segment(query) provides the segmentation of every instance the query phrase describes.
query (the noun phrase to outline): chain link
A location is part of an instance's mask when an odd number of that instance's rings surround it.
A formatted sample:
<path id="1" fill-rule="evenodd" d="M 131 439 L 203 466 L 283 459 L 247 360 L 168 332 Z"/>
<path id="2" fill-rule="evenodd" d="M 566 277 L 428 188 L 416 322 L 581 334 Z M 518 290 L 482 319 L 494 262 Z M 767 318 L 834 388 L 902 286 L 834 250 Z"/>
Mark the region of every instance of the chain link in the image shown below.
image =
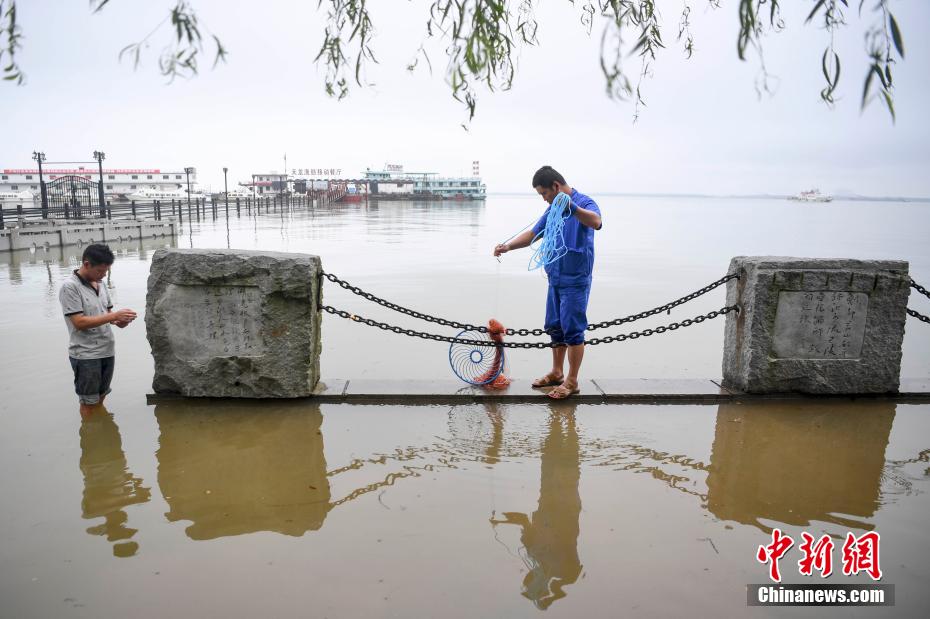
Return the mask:
<path id="1" fill-rule="evenodd" d="M 930 324 L 930 317 L 921 314 L 914 310 L 908 308 L 906 311 L 911 316 L 925 323 Z M 911 278 L 909 285 L 928 298 L 930 298 L 930 292 Z"/>
<path id="2" fill-rule="evenodd" d="M 910 281 L 910 286 L 914 288 L 919 292 L 928 298 L 930 298 L 930 292 L 911 278 Z"/>
<path id="3" fill-rule="evenodd" d="M 923 315 L 919 313 L 914 310 L 908 308 L 906 311 L 910 315 L 925 323 L 930 324 L 930 317 Z"/>
<path id="4" fill-rule="evenodd" d="M 489 340 L 479 340 L 465 339 L 428 333 L 404 328 L 356 315 L 324 304 L 321 309 L 331 314 L 394 333 L 431 340 L 475 346 L 530 349 L 539 349 L 565 346 L 565 343 L 541 342 L 503 342 L 499 343 Z M 654 328 L 648 328 L 641 331 L 600 338 L 594 338 L 584 343 L 591 346 L 616 342 L 659 334 L 700 323 L 740 309 L 736 305 L 721 308 L 702 315 Z"/>
<path id="5" fill-rule="evenodd" d="M 647 317 L 665 312 L 669 312 L 673 308 L 688 302 L 705 294 L 713 290 L 732 279 L 739 279 L 739 273 L 731 273 L 717 280 L 698 290 L 676 300 L 661 306 L 637 314 L 589 325 L 586 330 L 592 330 L 614 326 L 636 321 Z"/>
<path id="6" fill-rule="evenodd" d="M 429 322 L 462 330 L 470 330 L 483 333 L 488 333 L 488 327 L 468 324 L 433 316 L 404 307 L 376 296 L 359 288 L 332 274 L 323 272 L 322 276 L 346 290 L 384 307 L 415 318 Z M 699 297 L 716 288 L 730 280 L 739 278 L 738 273 L 732 273 L 690 294 L 664 305 L 642 312 L 624 317 L 589 325 L 586 330 L 591 331 L 602 328 L 624 324 L 664 312 L 669 312 L 673 308 Z M 519 329 L 509 328 L 504 332 L 510 336 L 539 336 L 547 334 L 547 330 L 542 328 L 530 329 L 523 328 Z"/>

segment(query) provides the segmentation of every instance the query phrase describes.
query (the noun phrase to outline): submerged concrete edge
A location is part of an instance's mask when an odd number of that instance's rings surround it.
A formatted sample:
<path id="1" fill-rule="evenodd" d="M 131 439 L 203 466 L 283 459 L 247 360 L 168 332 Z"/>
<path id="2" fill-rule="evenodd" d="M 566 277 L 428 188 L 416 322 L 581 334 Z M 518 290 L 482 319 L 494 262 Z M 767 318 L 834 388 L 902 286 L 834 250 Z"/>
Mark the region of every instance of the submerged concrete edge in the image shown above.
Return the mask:
<path id="1" fill-rule="evenodd" d="M 681 405 L 755 402 L 764 401 L 888 401 L 898 403 L 930 403 L 930 393 L 901 393 L 894 395 L 839 396 L 826 396 L 812 397 L 799 394 L 736 395 L 706 396 L 690 394 L 667 395 L 622 394 L 573 396 L 567 403 L 606 404 L 630 404 Z M 490 403 L 515 404 L 545 404 L 557 402 L 542 395 L 534 397 L 524 396 L 507 397 L 497 396 L 427 396 L 387 394 L 355 394 L 343 396 L 324 395 L 293 399 L 310 403 L 331 404 L 406 405 L 416 406 L 431 405 L 452 405 Z M 178 395 L 162 394 L 147 394 L 147 405 L 184 400 L 200 400 L 221 401 L 229 398 L 190 398 Z M 269 399 L 255 399 L 256 403 Z"/>
<path id="2" fill-rule="evenodd" d="M 776 401 L 887 401 L 902 403 L 930 403 L 930 390 L 902 391 L 897 393 L 812 395 L 797 393 L 749 394 L 723 387 L 720 381 L 708 379 L 673 381 L 653 379 L 635 379 L 614 381 L 614 391 L 604 387 L 612 381 L 602 379 L 588 379 L 581 393 L 571 397 L 566 402 L 593 404 L 707 404 Z M 349 386 L 351 381 L 344 379 L 323 380 L 314 395 L 296 399 L 314 403 L 336 403 L 382 405 L 453 405 L 486 403 L 535 404 L 557 402 L 547 398 L 544 391 L 527 390 L 525 385 L 517 384 L 511 392 L 471 388 L 449 389 L 449 383 L 440 381 L 374 381 L 366 386 L 364 381 L 354 381 L 353 390 Z M 172 401 L 197 399 L 220 400 L 225 398 L 188 398 L 180 395 L 151 393 L 145 396 L 149 405 Z M 921 380 L 914 386 L 924 390 L 927 382 Z M 713 385 L 709 390 L 705 385 Z"/>

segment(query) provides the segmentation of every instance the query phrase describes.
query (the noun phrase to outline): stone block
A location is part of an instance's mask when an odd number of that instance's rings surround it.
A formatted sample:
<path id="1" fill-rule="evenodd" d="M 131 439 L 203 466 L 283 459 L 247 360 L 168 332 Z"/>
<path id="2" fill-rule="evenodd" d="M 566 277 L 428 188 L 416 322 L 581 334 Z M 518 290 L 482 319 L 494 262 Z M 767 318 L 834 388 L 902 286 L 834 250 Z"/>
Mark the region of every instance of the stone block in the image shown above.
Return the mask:
<path id="1" fill-rule="evenodd" d="M 311 255 L 256 251 L 204 249 L 163 249 L 155 252 L 149 276 L 145 319 L 148 338 L 155 361 L 154 392 L 161 394 L 177 394 L 192 397 L 287 398 L 311 396 L 319 378 L 320 335 L 321 317 L 318 309 L 321 268 L 320 258 Z"/>
<path id="2" fill-rule="evenodd" d="M 909 288 L 908 263 L 904 261 L 773 257 L 735 257 L 728 272 L 738 272 L 741 279 L 728 281 L 727 305 L 739 304 L 741 312 L 727 314 L 723 363 L 724 386 L 751 393 L 866 394 L 898 392 L 902 344 Z"/>

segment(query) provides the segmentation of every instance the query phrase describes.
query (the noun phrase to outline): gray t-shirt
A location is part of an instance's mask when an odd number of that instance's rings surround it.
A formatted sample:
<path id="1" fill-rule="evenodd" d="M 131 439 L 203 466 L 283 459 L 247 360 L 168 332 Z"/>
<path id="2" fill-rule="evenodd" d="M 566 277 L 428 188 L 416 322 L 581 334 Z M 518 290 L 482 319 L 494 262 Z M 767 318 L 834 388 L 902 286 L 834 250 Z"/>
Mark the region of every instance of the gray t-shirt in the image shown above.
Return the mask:
<path id="1" fill-rule="evenodd" d="M 106 285 L 99 281 L 96 290 L 89 281 L 84 280 L 74 271 L 62 284 L 59 294 L 59 298 L 65 318 L 65 322 L 69 332 L 69 356 L 76 359 L 96 359 L 115 356 L 115 343 L 111 325 L 106 324 L 90 329 L 78 330 L 71 321 L 70 316 L 81 313 L 87 316 L 95 316 L 107 313 L 112 307 L 112 302 Z"/>

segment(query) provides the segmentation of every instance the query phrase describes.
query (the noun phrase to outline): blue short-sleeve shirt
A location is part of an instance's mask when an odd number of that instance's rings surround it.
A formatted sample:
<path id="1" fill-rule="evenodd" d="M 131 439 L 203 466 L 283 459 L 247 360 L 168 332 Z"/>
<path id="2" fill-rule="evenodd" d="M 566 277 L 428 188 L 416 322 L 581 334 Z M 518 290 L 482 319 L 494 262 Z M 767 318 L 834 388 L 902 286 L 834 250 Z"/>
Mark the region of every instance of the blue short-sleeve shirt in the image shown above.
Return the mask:
<path id="1" fill-rule="evenodd" d="M 594 262 L 594 229 L 584 225 L 573 215 L 565 221 L 563 230 L 568 251 L 562 258 L 544 266 L 551 285 L 560 287 L 590 286 Z M 573 207 L 579 207 L 601 214 L 599 207 L 590 197 L 573 189 L 570 195 Z M 532 229 L 536 236 L 544 230 L 549 211 L 548 207 Z"/>

